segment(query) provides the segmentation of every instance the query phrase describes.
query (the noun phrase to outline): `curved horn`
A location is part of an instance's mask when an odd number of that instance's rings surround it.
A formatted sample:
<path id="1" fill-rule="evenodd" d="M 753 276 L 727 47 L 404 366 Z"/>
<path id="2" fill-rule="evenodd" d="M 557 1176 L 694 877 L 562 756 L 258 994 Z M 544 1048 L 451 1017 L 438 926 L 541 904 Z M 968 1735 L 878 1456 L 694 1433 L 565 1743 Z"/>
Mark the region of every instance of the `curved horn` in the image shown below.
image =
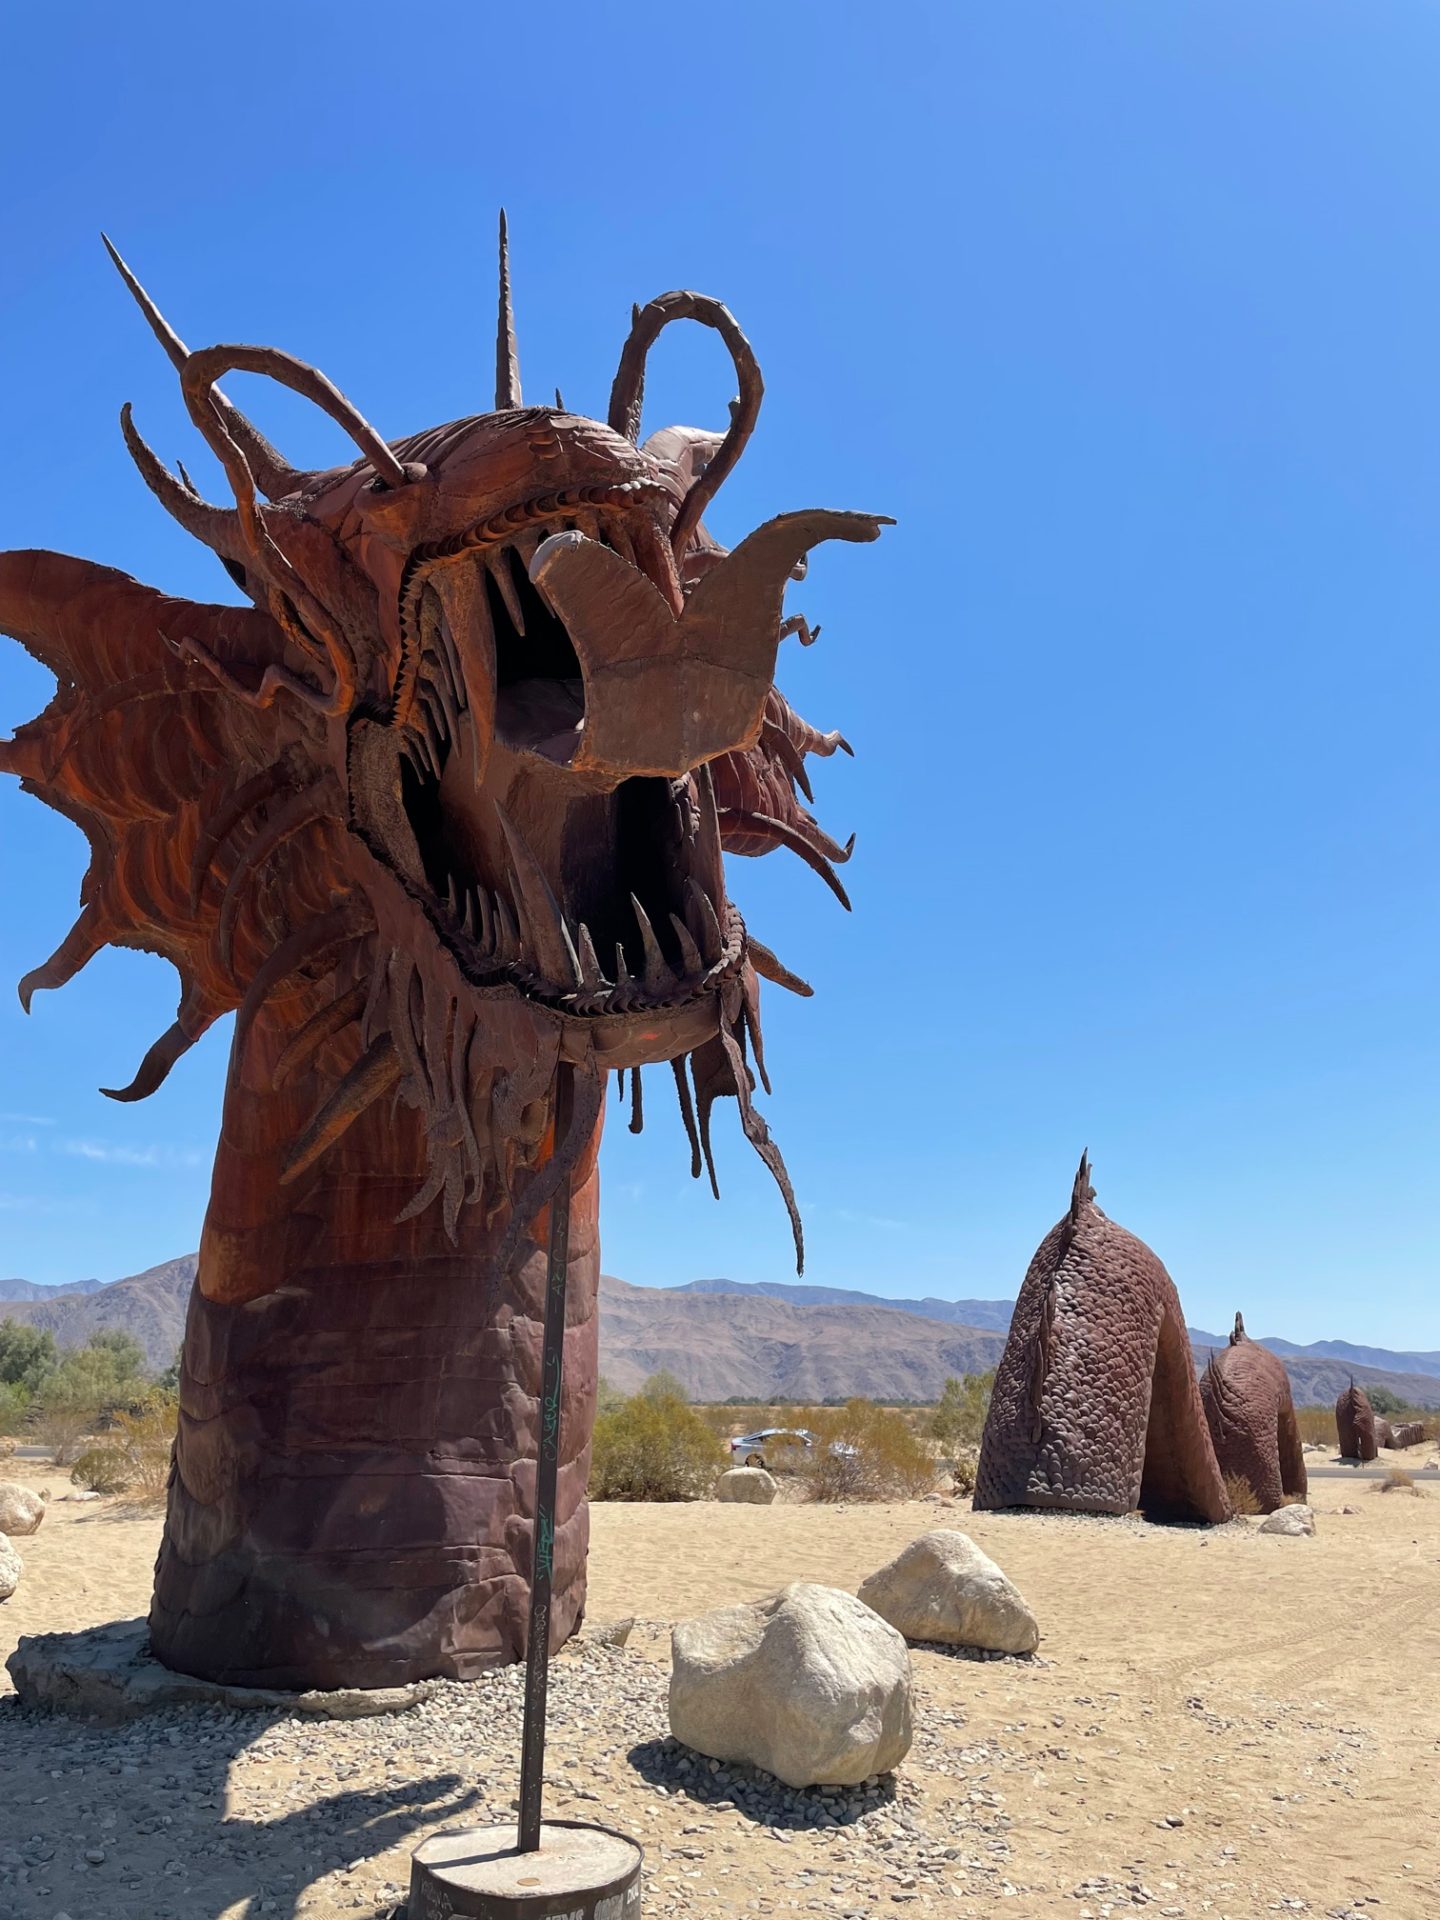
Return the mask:
<path id="1" fill-rule="evenodd" d="M 290 467 L 257 428 L 218 390 L 212 395 L 233 439 L 240 446 L 261 490 L 272 500 L 295 490 L 304 477 L 301 471 Z M 164 318 L 106 234 L 100 235 L 110 258 L 176 370 L 182 373 L 189 351 Z"/>
<path id="2" fill-rule="evenodd" d="M 319 371 L 280 349 L 232 344 L 219 344 L 189 354 L 181 369 L 182 390 L 193 421 L 212 446 L 211 388 L 222 373 L 238 370 L 267 376 L 316 404 L 347 433 L 387 485 L 398 487 L 419 476 L 421 469 L 403 466 L 385 441 L 343 394 Z"/>
<path id="3" fill-rule="evenodd" d="M 127 402 L 122 408 L 120 418 L 127 449 L 150 490 L 179 524 L 221 557 L 243 565 L 247 556 L 237 513 L 211 505 L 168 471 L 134 426 L 131 405 Z"/>
<path id="4" fill-rule="evenodd" d="M 507 215 L 502 207 L 499 217 L 499 300 L 497 328 L 495 410 L 518 409 L 523 405 L 509 270 Z"/>
<path id="5" fill-rule="evenodd" d="M 649 349 L 665 326 L 676 320 L 691 319 L 718 331 L 730 352 L 738 377 L 741 393 L 732 406 L 731 424 L 714 456 L 687 493 L 671 531 L 671 544 L 677 557 L 682 553 L 707 506 L 738 460 L 754 428 L 763 395 L 763 381 L 753 350 L 728 308 L 711 297 L 687 291 L 674 291 L 654 299 L 644 308 L 635 310 L 631 332 L 624 346 L 610 401 L 608 422 L 613 430 L 638 443 L 643 402 L 645 365 Z"/>

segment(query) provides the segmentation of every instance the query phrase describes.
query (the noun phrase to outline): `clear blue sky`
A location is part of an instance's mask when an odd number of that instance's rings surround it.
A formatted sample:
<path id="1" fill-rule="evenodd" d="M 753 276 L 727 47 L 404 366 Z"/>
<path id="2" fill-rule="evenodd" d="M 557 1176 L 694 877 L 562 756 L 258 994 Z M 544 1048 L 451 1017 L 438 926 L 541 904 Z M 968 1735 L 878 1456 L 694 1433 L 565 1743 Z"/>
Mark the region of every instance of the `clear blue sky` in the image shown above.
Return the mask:
<path id="1" fill-rule="evenodd" d="M 115 416 L 128 397 L 147 438 L 220 492 L 164 362 L 101 253 L 97 229 L 111 231 L 190 343 L 261 339 L 315 360 L 391 435 L 488 405 L 495 207 L 509 206 L 526 389 L 601 412 L 632 302 L 678 285 L 723 296 L 753 338 L 768 382 L 760 431 L 713 520 L 731 538 L 780 509 L 828 504 L 896 515 L 878 548 L 823 550 L 793 602 L 826 628 L 817 648 L 785 653 L 781 681 L 806 716 L 850 733 L 860 757 L 821 770 L 820 815 L 841 836 L 857 829 L 851 918 L 788 856 L 731 864 L 755 931 L 818 986 L 811 1003 L 768 994 L 769 1108 L 808 1218 L 811 1280 L 890 1292 L 993 1296 L 1013 1290 L 1088 1144 L 1102 1204 L 1162 1254 L 1194 1323 L 1219 1327 L 1242 1305 L 1253 1331 L 1440 1347 L 1436 665 L 1440 610 L 1440 10 L 1319 0 L 843 5 L 499 9 L 258 3 L 229 32 L 215 9 L 79 5 L 13 14 L 8 28 L 0 400 L 0 541 L 89 554 L 179 593 L 231 598 L 217 565 L 169 523 L 128 464 Z M 175 977 L 158 960 L 109 952 L 25 1021 L 6 984 L 0 1009 L 0 1272 L 47 1280 L 124 1274 L 197 1244 L 229 1036 L 216 1030 L 147 1105 L 104 1101 L 174 1015 Z M 614 1123 L 605 1152 L 605 1264 L 636 1282 L 790 1277 L 784 1212 L 731 1120 L 719 1128 L 724 1204 L 690 1183 L 679 1127 L 654 1080 L 643 1140 Z M 51 950 L 73 917 L 84 852 L 78 832 L 4 781 L 0 797 L 0 980 L 9 983 Z M 646 419 L 715 423 L 731 390 L 728 361 L 699 331 L 666 335 Z M 297 461 L 340 457 L 325 422 L 233 383 Z M 0 642 L 0 728 L 25 720 L 48 696 L 45 674 Z"/>

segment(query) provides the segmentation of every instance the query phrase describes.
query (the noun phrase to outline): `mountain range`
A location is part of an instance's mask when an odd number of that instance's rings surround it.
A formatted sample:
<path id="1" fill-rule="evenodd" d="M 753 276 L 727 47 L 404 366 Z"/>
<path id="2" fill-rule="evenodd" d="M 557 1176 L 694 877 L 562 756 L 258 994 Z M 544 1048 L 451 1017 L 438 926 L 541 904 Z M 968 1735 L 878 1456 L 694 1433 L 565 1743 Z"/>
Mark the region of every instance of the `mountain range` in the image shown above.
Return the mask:
<path id="1" fill-rule="evenodd" d="M 655 1371 L 671 1371 L 696 1400 L 818 1401 L 860 1394 L 882 1400 L 934 1400 L 949 1375 L 988 1370 L 998 1362 L 1013 1306 L 1012 1300 L 893 1299 L 855 1291 L 778 1282 L 745 1283 L 709 1278 L 673 1288 L 643 1288 L 603 1275 L 600 1286 L 601 1367 L 610 1383 L 631 1392 Z M 85 1281 L 61 1289 L 0 1280 L 0 1316 L 51 1329 L 61 1346 L 81 1345 L 100 1328 L 119 1327 L 136 1336 L 157 1371 L 170 1363 L 180 1342 L 197 1259 L 193 1253 L 108 1285 Z M 1440 1408 L 1440 1353 L 1397 1351 L 1331 1340 L 1304 1345 L 1269 1337 L 1262 1342 L 1282 1357 L 1298 1404 L 1331 1403 L 1352 1377 L 1361 1385 L 1385 1387 L 1407 1404 Z M 1228 1337 L 1190 1329 L 1198 1365 Z"/>
<path id="2" fill-rule="evenodd" d="M 22 1279 L 0 1279 L 0 1303 L 39 1301 L 48 1301 L 63 1296 L 97 1292 L 105 1283 L 93 1278 L 48 1286 Z"/>

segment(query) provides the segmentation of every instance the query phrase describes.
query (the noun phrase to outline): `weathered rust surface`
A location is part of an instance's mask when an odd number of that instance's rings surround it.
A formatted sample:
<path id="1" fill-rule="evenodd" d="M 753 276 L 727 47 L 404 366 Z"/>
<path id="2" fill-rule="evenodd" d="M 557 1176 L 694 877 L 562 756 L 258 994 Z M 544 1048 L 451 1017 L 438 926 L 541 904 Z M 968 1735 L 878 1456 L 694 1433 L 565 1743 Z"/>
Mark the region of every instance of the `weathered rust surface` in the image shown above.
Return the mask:
<path id="1" fill-rule="evenodd" d="M 1173 1281 L 1153 1251 L 1097 1208 L 1086 1158 L 1082 1157 L 1068 1213 L 1043 1240 L 1026 1273 L 997 1375 L 981 1446 L 974 1505 L 979 1508 L 1031 1507 L 1122 1514 L 1138 1509 L 1153 1518 L 1223 1522 L 1231 1513 L 1199 1397 L 1184 1319 Z"/>
<path id="2" fill-rule="evenodd" d="M 1338 1449 L 1341 1457 L 1367 1462 L 1375 1460 L 1378 1451 L 1376 1417 L 1366 1392 L 1352 1381 L 1336 1399 L 1336 1416 Z"/>
<path id="3" fill-rule="evenodd" d="M 495 410 L 389 443 L 315 370 L 272 348 L 185 348 L 116 255 L 116 263 L 178 373 L 191 419 L 224 468 L 235 504 L 212 506 L 163 466 L 122 414 L 131 455 L 162 504 L 217 556 L 251 605 L 204 605 L 167 597 L 117 571 L 47 552 L 0 554 L 0 624 L 57 674 L 55 700 L 0 750 L 0 766 L 86 831 L 93 853 L 76 926 L 21 992 L 62 985 L 106 943 L 143 947 L 173 961 L 184 986 L 177 1017 L 116 1099 L 144 1097 L 218 1017 L 237 1012 L 222 1130 L 183 1355 L 181 1420 L 151 1622 L 160 1657 L 187 1671 L 249 1684 L 331 1688 L 473 1672 L 522 1652 L 547 1203 L 564 1178 L 575 1188 L 553 1613 L 557 1643 L 583 1611 L 588 1447 L 595 1389 L 596 1155 L 608 1074 L 629 1071 L 633 1126 L 641 1122 L 640 1068 L 672 1070 L 696 1174 L 709 1162 L 711 1107 L 728 1094 L 799 1225 L 782 1160 L 751 1098 L 761 1066 L 758 977 L 809 992 L 748 930 L 725 890 L 724 853 L 796 852 L 844 899 L 834 866 L 849 855 L 807 812 L 806 758 L 845 745 L 801 721 L 773 683 L 782 635 L 811 630 L 782 609 L 786 588 L 818 541 L 875 539 L 875 516 L 827 512 L 780 515 L 727 554 L 700 518 L 752 432 L 763 388 L 750 344 L 720 303 L 688 292 L 638 308 L 605 421 L 524 403 L 503 257 Z M 676 318 L 715 327 L 734 359 L 741 394 L 723 433 L 673 427 L 640 441 L 645 354 Z M 214 384 L 234 369 L 274 378 L 324 409 L 361 456 L 323 473 L 292 469 Z M 574 1116 L 556 1140 L 550 1101 L 559 1061 L 574 1068 Z"/>
<path id="4" fill-rule="evenodd" d="M 1304 1501 L 1308 1487 L 1304 1456 L 1288 1374 L 1278 1356 L 1247 1337 L 1239 1312 L 1228 1346 L 1210 1357 L 1200 1381 L 1201 1398 L 1221 1474 L 1245 1478 L 1264 1512 L 1270 1512 L 1289 1501 Z"/>

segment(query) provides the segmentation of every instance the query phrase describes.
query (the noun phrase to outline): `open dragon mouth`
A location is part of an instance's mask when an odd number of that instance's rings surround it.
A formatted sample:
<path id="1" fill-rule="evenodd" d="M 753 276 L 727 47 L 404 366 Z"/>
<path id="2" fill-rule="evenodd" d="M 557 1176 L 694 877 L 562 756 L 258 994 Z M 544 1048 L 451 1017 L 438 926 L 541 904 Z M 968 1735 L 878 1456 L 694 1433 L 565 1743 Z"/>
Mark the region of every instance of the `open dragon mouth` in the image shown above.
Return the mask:
<path id="1" fill-rule="evenodd" d="M 643 1015 L 690 1002 L 737 974 L 744 954 L 744 924 L 726 898 L 719 813 L 709 770 L 588 780 L 569 771 L 585 736 L 585 671 L 565 623 L 530 576 L 540 543 L 556 535 L 581 535 L 638 571 L 668 600 L 678 597 L 673 560 L 657 515 L 673 508 L 673 497 L 657 485 L 641 481 L 546 494 L 412 556 L 401 593 L 402 631 L 414 665 L 401 770 L 403 810 L 423 869 L 427 914 L 467 979 L 477 987 L 508 986 L 559 1011 L 584 1016 Z M 483 737 L 485 704 L 493 703 L 488 749 Z"/>

